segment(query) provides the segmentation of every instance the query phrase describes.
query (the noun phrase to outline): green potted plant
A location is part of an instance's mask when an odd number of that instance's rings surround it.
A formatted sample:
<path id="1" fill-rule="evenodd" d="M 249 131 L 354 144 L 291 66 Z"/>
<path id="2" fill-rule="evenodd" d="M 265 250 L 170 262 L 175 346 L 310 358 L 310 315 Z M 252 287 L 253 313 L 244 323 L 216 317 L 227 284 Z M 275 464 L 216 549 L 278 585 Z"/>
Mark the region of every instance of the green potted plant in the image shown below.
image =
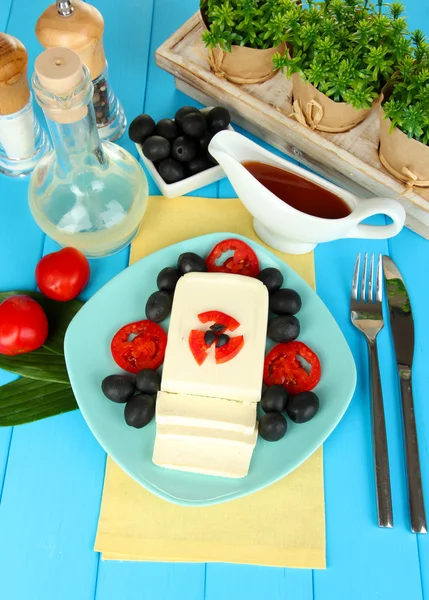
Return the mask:
<path id="1" fill-rule="evenodd" d="M 385 84 L 395 71 L 403 57 L 409 53 L 411 43 L 407 37 L 407 22 L 402 16 L 404 9 L 402 4 L 395 2 L 386 7 L 382 0 L 374 4 L 367 0 L 324 0 L 320 2 L 309 0 L 303 9 L 293 8 L 286 15 L 287 26 L 284 38 L 291 51 L 282 54 L 278 52 L 273 58 L 273 64 L 293 80 L 294 113 L 298 120 L 314 129 L 331 132 L 342 132 L 352 128 L 364 119 L 378 100 Z"/>
<path id="2" fill-rule="evenodd" d="M 201 38 L 209 51 L 209 58 L 211 67 L 215 73 L 235 83 L 241 84 L 248 83 L 260 83 L 272 77 L 276 73 L 272 61 L 274 54 L 285 52 L 284 35 L 287 24 L 287 15 L 291 8 L 296 8 L 298 0 L 201 0 L 200 7 L 202 18 L 206 28 Z"/>
<path id="3" fill-rule="evenodd" d="M 385 168 L 400 180 L 406 182 L 408 186 L 429 187 L 429 43 L 422 32 L 418 30 L 411 35 L 412 43 L 412 52 L 400 60 L 397 74 L 393 77 L 380 109 L 380 144 L 379 153 L 380 159 Z"/>

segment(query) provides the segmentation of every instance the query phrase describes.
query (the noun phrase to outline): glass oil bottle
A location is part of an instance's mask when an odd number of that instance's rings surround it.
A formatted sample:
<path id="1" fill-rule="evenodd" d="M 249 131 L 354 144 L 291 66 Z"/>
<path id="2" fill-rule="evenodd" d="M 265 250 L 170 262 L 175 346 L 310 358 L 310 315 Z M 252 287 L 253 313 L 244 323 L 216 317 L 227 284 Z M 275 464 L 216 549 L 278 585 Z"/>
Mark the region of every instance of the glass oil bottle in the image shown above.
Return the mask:
<path id="1" fill-rule="evenodd" d="M 89 70 L 74 51 L 66 48 L 53 48 L 43 52 L 36 60 L 33 87 L 36 99 L 43 109 L 52 139 L 54 149 L 39 162 L 31 177 L 29 189 L 29 205 L 34 218 L 43 231 L 61 245 L 76 247 L 88 257 L 99 257 L 111 254 L 128 245 L 137 232 L 146 208 L 148 195 L 148 185 L 143 170 L 134 157 L 116 144 L 100 141 L 92 102 L 93 86 Z"/>

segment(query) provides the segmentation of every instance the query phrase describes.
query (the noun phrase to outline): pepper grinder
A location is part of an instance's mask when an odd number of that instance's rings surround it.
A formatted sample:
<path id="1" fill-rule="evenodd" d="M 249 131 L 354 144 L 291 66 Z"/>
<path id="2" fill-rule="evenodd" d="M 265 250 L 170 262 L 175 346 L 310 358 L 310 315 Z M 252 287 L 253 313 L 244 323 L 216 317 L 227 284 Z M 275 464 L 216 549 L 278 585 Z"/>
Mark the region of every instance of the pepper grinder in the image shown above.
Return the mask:
<path id="1" fill-rule="evenodd" d="M 44 48 L 64 47 L 74 50 L 79 56 L 82 62 L 89 70 L 94 88 L 93 102 L 95 111 L 96 122 L 100 137 L 104 141 L 113 141 L 121 137 L 126 127 L 126 120 L 123 109 L 113 91 L 108 79 L 108 72 L 102 39 L 104 28 L 104 21 L 102 16 L 96 8 L 86 3 L 76 1 L 73 5 L 71 0 L 58 0 L 46 9 L 37 21 L 36 28 L 36 36 Z"/>
<path id="2" fill-rule="evenodd" d="M 5 33 L 0 33 L 0 172 L 6 175 L 16 177 L 29 174 L 33 169 L 43 154 L 49 147 L 49 143 L 45 134 L 33 112 L 32 97 L 27 76 L 28 55 L 26 49 L 19 40 Z"/>

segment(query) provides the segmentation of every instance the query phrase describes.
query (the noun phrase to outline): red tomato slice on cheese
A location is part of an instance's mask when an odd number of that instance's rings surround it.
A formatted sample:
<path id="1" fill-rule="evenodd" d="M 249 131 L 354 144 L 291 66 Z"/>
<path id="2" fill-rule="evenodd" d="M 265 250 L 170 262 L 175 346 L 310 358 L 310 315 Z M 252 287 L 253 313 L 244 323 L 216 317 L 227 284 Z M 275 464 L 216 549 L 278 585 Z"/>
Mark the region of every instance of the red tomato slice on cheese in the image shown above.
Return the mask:
<path id="1" fill-rule="evenodd" d="M 201 366 L 207 358 L 207 352 L 209 347 L 204 340 L 205 332 L 198 330 L 191 330 L 189 337 L 189 345 L 192 353 L 197 363 Z"/>
<path id="2" fill-rule="evenodd" d="M 222 364 L 227 362 L 234 358 L 239 353 L 242 348 L 244 344 L 244 337 L 240 335 L 241 336 L 231 337 L 227 344 L 219 348 L 216 348 L 215 353 L 216 364 Z"/>
<path id="3" fill-rule="evenodd" d="M 198 314 L 198 318 L 201 323 L 205 323 L 212 322 L 216 324 L 224 325 L 226 330 L 233 332 L 241 325 L 238 321 L 232 317 L 220 311 L 213 310 Z"/>

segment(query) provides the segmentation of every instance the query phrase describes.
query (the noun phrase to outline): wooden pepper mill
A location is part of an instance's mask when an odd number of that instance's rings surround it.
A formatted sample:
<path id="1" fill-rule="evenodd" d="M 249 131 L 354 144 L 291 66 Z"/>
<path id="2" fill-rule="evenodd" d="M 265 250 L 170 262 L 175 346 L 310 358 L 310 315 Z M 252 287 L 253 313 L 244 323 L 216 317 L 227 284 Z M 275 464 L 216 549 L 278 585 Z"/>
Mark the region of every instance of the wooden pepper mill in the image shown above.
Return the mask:
<path id="1" fill-rule="evenodd" d="M 11 176 L 17 176 L 30 173 L 42 154 L 48 147 L 46 136 L 34 116 L 27 71 L 28 63 L 28 56 L 24 45 L 17 39 L 5 33 L 0 33 L 0 171 Z"/>
<path id="2" fill-rule="evenodd" d="M 114 140 L 120 137 L 126 128 L 126 120 L 122 107 L 114 94 L 108 81 L 107 66 L 103 44 L 104 21 L 100 12 L 95 7 L 80 1 L 58 0 L 47 8 L 39 18 L 36 25 L 36 35 L 40 43 L 47 49 L 55 47 L 64 47 L 74 50 L 79 56 L 82 62 L 89 70 L 94 86 L 94 94 L 93 101 L 97 125 L 101 139 L 106 140 Z"/>

